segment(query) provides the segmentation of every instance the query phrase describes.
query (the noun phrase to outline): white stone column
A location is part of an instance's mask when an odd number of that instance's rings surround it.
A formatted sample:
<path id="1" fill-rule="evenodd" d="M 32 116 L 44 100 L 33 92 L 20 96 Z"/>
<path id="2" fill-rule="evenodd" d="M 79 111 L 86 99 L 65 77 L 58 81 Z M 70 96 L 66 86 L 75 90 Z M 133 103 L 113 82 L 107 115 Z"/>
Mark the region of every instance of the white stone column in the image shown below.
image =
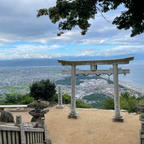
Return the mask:
<path id="1" fill-rule="evenodd" d="M 61 88 L 62 87 L 58 86 L 58 106 L 57 104 L 56 108 L 60 108 L 60 109 L 64 107 L 62 101 L 62 95 Z"/>
<path id="2" fill-rule="evenodd" d="M 68 117 L 71 118 L 77 118 L 78 117 L 78 113 L 76 111 L 76 104 L 75 91 L 76 77 L 76 65 L 72 65 L 71 70 L 71 91 L 72 89 L 71 94 L 71 111 Z"/>
<path id="3" fill-rule="evenodd" d="M 122 122 L 123 120 L 122 116 L 120 114 L 120 101 L 119 90 L 118 86 L 119 88 L 118 79 L 118 64 L 113 64 L 113 70 L 114 76 L 113 74 L 114 82 L 114 103 L 115 115 L 113 117 L 113 121 L 117 121 Z"/>

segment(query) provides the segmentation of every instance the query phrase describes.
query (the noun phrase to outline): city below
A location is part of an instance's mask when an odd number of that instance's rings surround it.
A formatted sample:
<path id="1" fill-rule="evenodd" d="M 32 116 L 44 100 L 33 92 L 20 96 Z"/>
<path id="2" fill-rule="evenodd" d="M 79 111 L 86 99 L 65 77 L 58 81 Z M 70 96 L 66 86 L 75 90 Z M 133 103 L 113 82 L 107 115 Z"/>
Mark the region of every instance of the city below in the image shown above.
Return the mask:
<path id="1" fill-rule="evenodd" d="M 44 79 L 49 79 L 54 82 L 55 82 L 57 86 L 61 86 L 62 87 L 62 91 L 63 93 L 71 95 L 71 76 L 62 74 L 63 67 L 59 66 L 32 66 L 30 67 L 1 67 L 0 72 L 0 94 L 2 98 L 4 94 L 11 93 L 28 93 L 30 85 L 35 81 L 38 81 Z M 86 76 L 82 75 L 78 75 L 76 79 L 77 79 L 76 84 L 76 97 L 81 99 L 85 96 L 90 95 L 95 93 L 102 94 L 112 97 L 114 93 L 114 87 L 112 77 L 102 76 L 90 75 Z M 143 95 L 143 89 L 139 88 L 136 87 L 131 84 L 124 82 L 119 81 L 119 91 L 120 93 L 124 92 L 128 92 L 132 95 L 138 97 Z"/>

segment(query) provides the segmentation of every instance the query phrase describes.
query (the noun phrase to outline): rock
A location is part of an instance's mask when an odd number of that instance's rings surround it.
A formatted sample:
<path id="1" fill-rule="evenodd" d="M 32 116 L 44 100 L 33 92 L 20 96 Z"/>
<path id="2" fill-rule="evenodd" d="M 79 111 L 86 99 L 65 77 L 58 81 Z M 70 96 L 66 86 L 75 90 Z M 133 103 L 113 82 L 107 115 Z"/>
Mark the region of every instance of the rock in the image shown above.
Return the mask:
<path id="1" fill-rule="evenodd" d="M 50 139 L 47 139 L 46 144 L 52 144 L 52 143 Z"/>
<path id="2" fill-rule="evenodd" d="M 14 123 L 14 118 L 12 114 L 10 112 L 6 111 L 2 110 L 4 111 L 1 111 L 0 122 L 13 123 Z"/>

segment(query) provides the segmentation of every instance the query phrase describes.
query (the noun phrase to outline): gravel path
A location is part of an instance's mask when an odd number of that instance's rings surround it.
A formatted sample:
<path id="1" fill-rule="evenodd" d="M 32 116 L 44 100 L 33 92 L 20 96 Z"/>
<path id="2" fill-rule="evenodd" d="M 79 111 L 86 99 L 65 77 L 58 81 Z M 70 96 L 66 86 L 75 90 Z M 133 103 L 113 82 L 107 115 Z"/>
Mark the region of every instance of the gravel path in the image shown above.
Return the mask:
<path id="1" fill-rule="evenodd" d="M 73 119 L 68 119 L 67 116 L 70 110 L 66 105 L 64 109 L 62 109 L 50 108 L 50 110 L 46 115 L 46 120 L 49 138 L 52 140 L 52 144 L 138 144 L 139 140 L 139 132 L 140 126 L 139 115 L 131 114 L 125 113 L 127 112 L 121 112 L 124 117 L 124 123 L 112 122 L 112 116 L 114 112 L 111 110 L 100 110 L 94 109 L 90 110 L 84 109 L 77 109 L 78 113 L 79 113 L 79 117 L 77 120 Z M 14 115 L 19 114 L 23 115 L 22 116 L 23 121 L 26 122 L 30 121 L 31 116 L 28 113 L 24 112 L 14 112 Z"/>

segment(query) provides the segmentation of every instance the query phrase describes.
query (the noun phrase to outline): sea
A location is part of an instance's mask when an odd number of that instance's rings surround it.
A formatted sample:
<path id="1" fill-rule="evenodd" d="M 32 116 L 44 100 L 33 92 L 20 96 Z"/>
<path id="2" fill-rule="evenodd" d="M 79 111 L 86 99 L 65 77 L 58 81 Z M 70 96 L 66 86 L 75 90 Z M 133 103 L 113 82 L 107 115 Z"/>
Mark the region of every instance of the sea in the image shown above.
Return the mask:
<path id="1" fill-rule="evenodd" d="M 138 60 L 133 62 L 132 61 L 129 65 L 125 66 L 124 64 L 123 68 L 130 69 L 130 73 L 125 76 L 120 76 L 120 80 L 124 81 L 125 83 L 129 83 L 137 87 L 137 88 L 141 88 L 144 92 L 144 60 Z"/>

